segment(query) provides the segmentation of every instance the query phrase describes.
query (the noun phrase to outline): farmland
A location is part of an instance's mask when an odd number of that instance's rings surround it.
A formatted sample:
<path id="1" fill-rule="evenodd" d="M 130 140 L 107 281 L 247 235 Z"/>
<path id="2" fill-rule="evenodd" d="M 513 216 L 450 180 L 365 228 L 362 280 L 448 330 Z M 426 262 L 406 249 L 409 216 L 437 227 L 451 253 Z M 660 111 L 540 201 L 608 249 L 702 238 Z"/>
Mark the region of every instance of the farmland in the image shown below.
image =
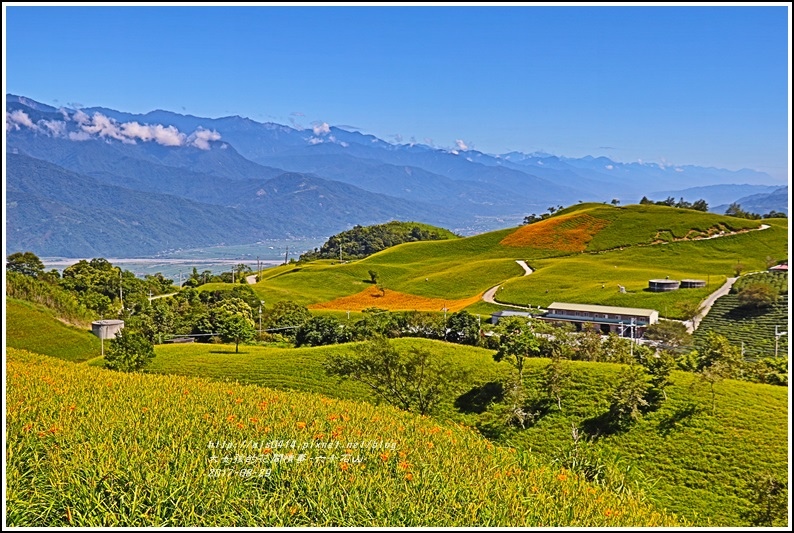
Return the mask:
<path id="1" fill-rule="evenodd" d="M 606 463 L 631 468 L 634 491 L 642 488 L 650 501 L 700 525 L 742 524 L 741 512 L 749 507 L 746 490 L 748 480 L 768 470 L 785 470 L 787 430 L 786 388 L 728 380 L 718 385 L 717 410 L 712 416 L 708 386 L 689 373 L 674 372 L 668 400 L 659 410 L 649 413 L 630 431 L 596 439 L 593 451 Z M 158 346 L 150 372 L 209 377 L 218 380 L 324 394 L 331 397 L 372 402 L 377 401 L 367 390 L 352 382 L 339 383 L 323 374 L 322 363 L 331 353 L 355 351 L 356 344 L 311 348 L 281 349 L 248 346 L 238 355 L 230 347 L 206 345 Z M 570 443 L 571 425 L 585 427 L 587 422 L 604 413 L 621 364 L 573 362 L 573 381 L 563 401 L 563 411 L 547 410 L 534 426 L 522 431 L 508 431 L 494 439 L 494 443 L 530 451 L 550 462 Z M 489 413 L 463 400 L 508 377 L 510 366 L 493 362 L 493 351 L 421 339 L 394 339 L 393 343 L 401 352 L 415 346 L 430 350 L 444 361 L 468 372 L 468 380 L 443 402 L 438 416 L 442 419 L 474 426 L 488 423 Z M 541 398 L 540 378 L 548 359 L 529 359 L 525 378 L 530 394 Z"/>
<path id="2" fill-rule="evenodd" d="M 532 453 L 494 446 L 468 428 L 365 403 L 337 400 L 317 395 L 214 382 L 197 378 L 116 373 L 57 360 L 10 348 L 7 365 L 7 456 L 6 507 L 8 526 L 127 526 L 406 526 L 671 526 L 688 524 L 659 513 L 630 494 L 618 494 L 586 483 L 569 471 L 541 464 Z"/>

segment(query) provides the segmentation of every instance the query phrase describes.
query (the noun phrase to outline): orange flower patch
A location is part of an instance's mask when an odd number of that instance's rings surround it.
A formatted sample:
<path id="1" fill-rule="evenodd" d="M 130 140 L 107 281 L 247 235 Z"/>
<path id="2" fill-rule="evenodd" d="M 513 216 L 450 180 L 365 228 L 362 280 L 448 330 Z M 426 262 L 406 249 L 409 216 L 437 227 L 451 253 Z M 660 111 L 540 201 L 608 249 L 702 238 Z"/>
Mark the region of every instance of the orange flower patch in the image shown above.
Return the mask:
<path id="1" fill-rule="evenodd" d="M 501 240 L 500 245 L 515 247 L 530 247 L 571 252 L 580 252 L 585 250 L 586 246 L 596 234 L 610 224 L 609 220 L 596 218 L 586 214 L 578 214 L 555 217 L 521 227 Z"/>
<path id="2" fill-rule="evenodd" d="M 387 289 L 383 295 L 376 287 L 370 287 L 354 295 L 338 298 L 332 301 L 319 303 L 308 306 L 309 310 L 341 310 L 360 311 L 369 307 L 376 307 L 392 311 L 404 310 L 429 311 L 441 311 L 446 306 L 448 312 L 456 312 L 479 301 L 482 294 L 459 300 L 447 300 L 439 298 L 432 298 L 408 294 Z"/>

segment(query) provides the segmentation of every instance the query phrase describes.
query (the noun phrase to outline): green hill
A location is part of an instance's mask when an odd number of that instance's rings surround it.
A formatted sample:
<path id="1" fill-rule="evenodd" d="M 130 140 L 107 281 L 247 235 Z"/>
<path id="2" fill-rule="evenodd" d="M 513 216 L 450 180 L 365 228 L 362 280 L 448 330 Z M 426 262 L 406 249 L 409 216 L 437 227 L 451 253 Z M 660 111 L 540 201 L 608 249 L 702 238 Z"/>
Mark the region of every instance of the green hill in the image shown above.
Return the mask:
<path id="1" fill-rule="evenodd" d="M 102 342 L 88 330 L 81 329 L 61 322 L 55 316 L 54 312 L 40 305 L 7 297 L 5 313 L 6 335 L 6 346 L 26 350 L 70 361 L 79 362 L 100 356 Z"/>
<path id="2" fill-rule="evenodd" d="M 320 248 L 302 255 L 299 260 L 303 261 L 321 259 L 361 259 L 390 247 L 407 242 L 453 239 L 459 237 L 448 230 L 423 223 L 411 222 L 392 221 L 384 224 L 365 226 L 358 225 L 351 229 L 331 236 Z"/>
<path id="3" fill-rule="evenodd" d="M 787 388 L 728 380 L 717 385 L 716 413 L 712 415 L 710 390 L 691 373 L 675 372 L 667 392 L 669 399 L 658 411 L 648 413 L 629 432 L 605 436 L 595 442 L 592 452 L 604 462 L 630 470 L 630 478 L 641 483 L 649 500 L 700 525 L 745 525 L 741 513 L 750 507 L 747 484 L 765 472 L 785 472 L 787 461 Z M 375 401 L 366 389 L 347 381 L 340 385 L 323 374 L 322 363 L 331 352 L 355 350 L 355 343 L 318 348 L 276 349 L 247 346 L 240 355 L 227 346 L 198 345 L 158 346 L 150 372 L 208 377 L 265 386 L 315 392 L 338 398 Z M 601 363 L 571 362 L 574 380 L 563 400 L 563 411 L 546 410 L 533 426 L 523 431 L 507 432 L 495 440 L 553 461 L 561 450 L 571 445 L 571 426 L 582 428 L 606 411 L 620 365 Z M 421 339 L 393 339 L 398 351 L 418 347 L 433 351 L 448 364 L 470 370 L 469 382 L 462 388 L 469 393 L 447 397 L 441 409 L 440 417 L 472 426 L 489 422 L 489 414 L 473 407 L 471 398 L 480 397 L 490 386 L 508 376 L 510 366 L 493 362 L 492 351 Z M 539 380 L 548 359 L 529 359 L 525 377 L 531 395 L 541 396 Z"/>
<path id="4" fill-rule="evenodd" d="M 554 216 L 533 224 L 454 240 L 407 243 L 390 248 L 363 259 L 346 264 L 319 262 L 284 267 L 265 273 L 254 287 L 261 299 L 271 302 L 287 298 L 308 305 L 361 293 L 371 287 L 369 270 L 377 272 L 379 283 L 389 290 L 428 298 L 458 300 L 473 297 L 496 285 L 509 280 L 497 296 L 498 301 L 513 304 L 547 305 L 555 301 L 656 308 L 666 317 L 680 318 L 676 305 L 682 302 L 698 302 L 721 284 L 739 262 L 748 270 L 765 268 L 765 257 L 783 258 L 787 256 L 788 223 L 785 219 L 755 221 L 663 206 L 643 205 L 617 207 L 600 204 L 583 204 L 560 211 Z M 710 282 L 707 289 L 683 290 L 660 294 L 645 291 L 649 279 L 667 276 L 676 279 L 702 279 Z M 534 271 L 532 275 L 523 277 L 524 272 L 515 260 L 525 260 Z M 759 228 L 762 222 L 771 226 L 761 231 L 747 231 Z M 627 293 L 619 293 L 618 285 L 625 286 Z M 484 311 L 479 303 L 473 309 Z"/>
<path id="5" fill-rule="evenodd" d="M 113 526 L 136 527 L 401 526 L 649 527 L 687 525 L 657 511 L 630 494 L 618 494 L 587 483 L 565 469 L 550 468 L 531 453 L 494 446 L 469 429 L 381 406 L 330 399 L 324 396 L 221 383 L 195 378 L 118 373 L 62 361 L 10 348 L 7 361 L 6 480 L 6 522 L 15 527 Z"/>

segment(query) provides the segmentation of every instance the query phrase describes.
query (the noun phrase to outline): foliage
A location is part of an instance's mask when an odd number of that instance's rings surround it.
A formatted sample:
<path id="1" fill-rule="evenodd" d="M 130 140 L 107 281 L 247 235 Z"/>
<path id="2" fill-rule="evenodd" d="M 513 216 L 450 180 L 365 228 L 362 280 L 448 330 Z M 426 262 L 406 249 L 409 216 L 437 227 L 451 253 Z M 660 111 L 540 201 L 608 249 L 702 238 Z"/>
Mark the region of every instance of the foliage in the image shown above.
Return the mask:
<path id="1" fill-rule="evenodd" d="M 360 346 L 357 356 L 348 356 L 340 354 L 331 354 L 324 365 L 327 374 L 342 379 L 352 379 L 360 382 L 368 387 L 381 399 L 404 410 L 428 414 L 436 409 L 446 388 L 455 386 L 456 377 L 454 371 L 438 362 L 430 351 L 414 348 L 403 354 L 399 353 L 385 338 L 376 338 Z"/>
<path id="2" fill-rule="evenodd" d="M 321 259 L 361 259 L 390 247 L 407 242 L 453 239 L 458 236 L 447 230 L 421 223 L 392 221 L 384 224 L 367 226 L 356 225 L 350 230 L 345 231 L 331 237 L 318 249 L 301 255 L 300 261 L 305 261 Z M 377 282 L 374 276 L 372 282 Z"/>
<path id="3" fill-rule="evenodd" d="M 632 365 L 622 370 L 618 375 L 618 383 L 611 396 L 611 402 L 609 408 L 610 421 L 618 427 L 624 429 L 637 422 L 641 415 L 641 410 L 648 406 L 647 396 L 649 388 L 647 377 L 640 365 Z"/>
<path id="4" fill-rule="evenodd" d="M 480 324 L 475 316 L 464 310 L 452 314 L 447 318 L 445 339 L 451 342 L 468 345 L 477 345 L 480 339 Z"/>
<path id="5" fill-rule="evenodd" d="M 279 301 L 270 309 L 263 313 L 263 320 L 264 328 L 268 330 L 274 330 L 290 338 L 294 338 L 297 328 L 311 318 L 311 314 L 307 308 L 291 301 Z"/>
<path id="6" fill-rule="evenodd" d="M 676 361 L 673 355 L 666 351 L 662 350 L 654 354 L 648 354 L 640 359 L 641 364 L 644 368 L 649 378 L 650 387 L 646 398 L 651 406 L 657 405 L 661 398 L 667 400 L 666 388 L 672 384 L 670 378 L 671 374 L 677 367 Z"/>
<path id="7" fill-rule="evenodd" d="M 518 384 L 523 380 L 524 358 L 540 357 L 540 344 L 531 330 L 526 318 L 511 316 L 500 320 L 495 330 L 499 335 L 499 347 L 493 357 L 496 362 L 507 360 L 516 370 Z"/>
<path id="8" fill-rule="evenodd" d="M 686 326 L 682 323 L 678 321 L 666 320 L 660 320 L 660 321 L 647 327 L 643 337 L 649 340 L 658 341 L 661 347 L 666 348 L 677 348 L 683 346 L 688 346 L 692 344 L 692 336 L 687 330 Z"/>
<path id="9" fill-rule="evenodd" d="M 128 329 L 123 328 L 116 333 L 115 339 L 111 340 L 108 347 L 105 351 L 104 359 L 106 368 L 126 372 L 131 372 L 143 369 L 155 356 L 154 350 L 150 341 L 141 333 L 129 331 Z"/>
<path id="10" fill-rule="evenodd" d="M 10 272 L 15 272 L 24 275 L 36 278 L 44 273 L 44 264 L 37 255 L 30 251 L 13 253 L 7 256 L 6 270 Z"/>
<path id="11" fill-rule="evenodd" d="M 571 372 L 570 365 L 563 363 L 560 358 L 553 358 L 543 373 L 542 386 L 544 391 L 548 397 L 556 402 L 559 410 L 562 410 L 561 402 L 562 398 L 571 382 Z"/>
<path id="12" fill-rule="evenodd" d="M 757 309 L 769 307 L 776 303 L 779 295 L 776 289 L 771 285 L 764 283 L 753 283 L 743 287 L 737 294 L 739 302 L 742 306 Z"/>
<path id="13" fill-rule="evenodd" d="M 79 302 L 75 295 L 57 285 L 9 270 L 6 274 L 6 297 L 18 299 L 45 306 L 58 317 L 68 322 L 86 324 L 98 317 Z"/>
<path id="14" fill-rule="evenodd" d="M 340 343 L 349 340 L 348 332 L 344 330 L 343 325 L 335 318 L 331 316 L 314 316 L 302 324 L 297 330 L 295 344 L 297 347 L 304 346 L 319 346 Z"/>
<path id="15" fill-rule="evenodd" d="M 745 513 L 745 517 L 752 526 L 772 527 L 786 526 L 788 521 L 788 489 L 786 480 L 771 472 L 766 472 L 748 484 L 749 498 L 753 505 L 751 509 Z"/>
<path id="16" fill-rule="evenodd" d="M 241 312 L 235 312 L 224 310 L 216 315 L 215 319 L 216 329 L 222 340 L 226 342 L 231 342 L 235 343 L 235 352 L 239 352 L 239 343 L 252 340 L 256 334 L 255 326 L 253 320 L 248 316 Z"/>

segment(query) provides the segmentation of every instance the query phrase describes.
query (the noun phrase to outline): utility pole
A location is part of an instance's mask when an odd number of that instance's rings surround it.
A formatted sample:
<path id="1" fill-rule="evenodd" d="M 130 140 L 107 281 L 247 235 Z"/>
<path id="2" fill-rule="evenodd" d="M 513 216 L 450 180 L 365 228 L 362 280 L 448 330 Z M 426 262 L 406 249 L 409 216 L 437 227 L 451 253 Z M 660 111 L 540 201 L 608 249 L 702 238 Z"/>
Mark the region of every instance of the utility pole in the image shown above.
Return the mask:
<path id="1" fill-rule="evenodd" d="M 339 250 L 340 264 L 343 261 L 342 256 L 342 247 L 341 242 L 339 246 Z"/>
<path id="2" fill-rule="evenodd" d="M 119 285 L 120 297 L 121 309 L 123 313 L 123 309 L 124 307 L 123 304 L 123 289 L 122 285 L 123 281 L 121 268 L 119 268 L 120 286 Z"/>
<path id="3" fill-rule="evenodd" d="M 234 279 L 235 269 L 233 265 L 232 270 L 232 284 L 234 284 Z"/>
<path id="4" fill-rule="evenodd" d="M 778 352 L 779 338 L 782 335 L 784 335 L 788 333 L 786 331 L 778 332 L 778 327 L 780 327 L 776 325 L 775 328 L 775 358 L 779 357 L 778 356 Z"/>
<path id="5" fill-rule="evenodd" d="M 286 250 L 284 264 L 285 266 L 288 262 L 289 248 L 287 245 Z"/>
<path id="6" fill-rule="evenodd" d="M 262 307 L 264 303 L 264 301 L 260 300 L 259 313 L 259 331 L 261 337 L 262 329 Z"/>

